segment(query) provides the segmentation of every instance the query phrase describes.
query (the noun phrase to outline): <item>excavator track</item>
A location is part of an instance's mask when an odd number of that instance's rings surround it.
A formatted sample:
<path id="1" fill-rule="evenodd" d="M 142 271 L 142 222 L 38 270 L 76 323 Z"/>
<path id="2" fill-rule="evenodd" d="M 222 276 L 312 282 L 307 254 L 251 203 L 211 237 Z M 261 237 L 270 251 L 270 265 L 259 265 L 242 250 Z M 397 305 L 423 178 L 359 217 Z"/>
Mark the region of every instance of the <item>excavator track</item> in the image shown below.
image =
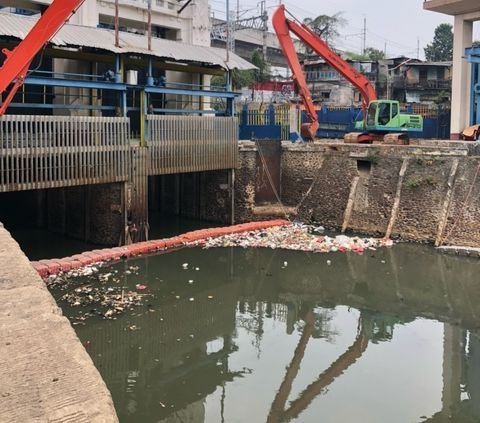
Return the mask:
<path id="1" fill-rule="evenodd" d="M 409 137 L 407 133 L 388 133 L 390 134 L 385 134 L 383 138 L 383 144 L 396 145 L 409 145 Z"/>
<path id="2" fill-rule="evenodd" d="M 344 143 L 363 144 L 375 144 L 398 145 L 409 145 L 409 139 L 408 134 L 404 133 L 396 133 L 386 134 L 372 133 L 353 132 L 345 134 L 344 139 Z"/>
<path id="3" fill-rule="evenodd" d="M 352 143 L 356 144 L 360 143 L 365 144 L 371 144 L 373 140 L 373 138 L 369 135 L 371 134 L 367 134 L 360 132 L 352 132 L 344 135 L 344 143 Z"/>

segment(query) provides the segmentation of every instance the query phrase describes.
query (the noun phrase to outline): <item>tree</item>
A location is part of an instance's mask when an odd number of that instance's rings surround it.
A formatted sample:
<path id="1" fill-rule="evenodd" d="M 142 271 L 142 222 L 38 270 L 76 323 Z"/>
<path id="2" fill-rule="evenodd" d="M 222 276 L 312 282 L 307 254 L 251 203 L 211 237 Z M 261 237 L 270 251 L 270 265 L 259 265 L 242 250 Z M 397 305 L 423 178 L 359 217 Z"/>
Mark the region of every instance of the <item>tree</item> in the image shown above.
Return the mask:
<path id="1" fill-rule="evenodd" d="M 251 63 L 257 67 L 253 72 L 254 78 L 254 82 L 264 82 L 270 80 L 271 76 L 269 66 L 265 61 L 262 54 L 261 50 L 257 49 L 252 53 L 251 59 Z"/>
<path id="2" fill-rule="evenodd" d="M 325 15 L 320 15 L 314 18 L 305 18 L 303 23 L 308 26 L 321 38 L 325 41 L 330 44 L 333 42 L 334 38 L 339 36 L 339 27 L 346 25 L 346 20 L 342 16 L 343 13 L 339 12 L 331 16 Z"/>
<path id="3" fill-rule="evenodd" d="M 362 61 L 363 60 L 369 60 L 376 61 L 381 60 L 385 58 L 385 53 L 381 50 L 371 47 L 367 47 L 364 54 L 360 54 L 352 52 L 347 52 L 346 54 L 350 59 Z"/>
<path id="4" fill-rule="evenodd" d="M 435 30 L 433 41 L 424 49 L 425 55 L 427 61 L 448 61 L 452 60 L 453 56 L 453 36 L 452 25 L 444 23 L 438 26 Z"/>
<path id="5" fill-rule="evenodd" d="M 249 87 L 256 82 L 264 82 L 270 80 L 271 76 L 269 67 L 263 58 L 261 50 L 257 49 L 253 53 L 250 60 L 252 64 L 258 68 L 254 70 L 242 70 L 234 69 L 232 72 L 232 83 L 233 89 L 238 90 L 245 87 Z M 211 86 L 223 89 L 226 83 L 225 76 L 214 76 L 211 81 Z"/>
<path id="6" fill-rule="evenodd" d="M 370 60 L 375 61 L 381 60 L 385 58 L 385 52 L 381 50 L 371 47 L 367 47 L 365 50 L 365 54 Z"/>

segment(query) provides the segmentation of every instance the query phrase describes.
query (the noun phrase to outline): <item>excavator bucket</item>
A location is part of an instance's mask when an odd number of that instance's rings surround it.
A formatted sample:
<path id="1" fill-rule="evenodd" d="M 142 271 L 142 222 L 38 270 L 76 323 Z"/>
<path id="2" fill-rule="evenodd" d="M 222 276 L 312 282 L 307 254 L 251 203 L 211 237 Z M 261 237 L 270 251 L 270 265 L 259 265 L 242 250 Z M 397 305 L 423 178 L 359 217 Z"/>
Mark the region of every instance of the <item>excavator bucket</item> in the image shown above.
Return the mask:
<path id="1" fill-rule="evenodd" d="M 315 139 L 316 135 L 316 131 L 312 131 L 312 125 L 309 123 L 305 123 L 301 125 L 301 134 L 302 138 L 306 141 L 312 141 Z"/>

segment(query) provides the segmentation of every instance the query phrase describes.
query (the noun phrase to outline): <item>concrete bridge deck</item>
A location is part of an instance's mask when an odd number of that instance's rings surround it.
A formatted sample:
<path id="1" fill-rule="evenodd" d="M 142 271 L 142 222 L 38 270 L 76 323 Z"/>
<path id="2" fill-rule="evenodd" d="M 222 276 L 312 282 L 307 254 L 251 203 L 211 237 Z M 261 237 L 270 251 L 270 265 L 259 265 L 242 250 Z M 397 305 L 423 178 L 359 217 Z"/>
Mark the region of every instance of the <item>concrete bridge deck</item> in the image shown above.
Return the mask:
<path id="1" fill-rule="evenodd" d="M 63 317 L 52 296 L 17 244 L 0 223 L 0 302 L 2 306 L 0 310 L 0 372 L 2 379 L 0 390 L 0 422 L 118 422 L 110 393 L 87 353 L 77 337 L 67 318 Z"/>

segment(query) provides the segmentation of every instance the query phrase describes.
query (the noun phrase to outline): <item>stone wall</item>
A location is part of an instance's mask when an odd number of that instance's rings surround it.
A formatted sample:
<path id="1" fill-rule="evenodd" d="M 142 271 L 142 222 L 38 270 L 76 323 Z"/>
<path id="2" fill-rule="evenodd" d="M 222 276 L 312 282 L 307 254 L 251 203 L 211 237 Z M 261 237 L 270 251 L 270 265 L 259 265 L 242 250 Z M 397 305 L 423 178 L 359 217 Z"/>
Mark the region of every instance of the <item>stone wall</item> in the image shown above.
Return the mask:
<path id="1" fill-rule="evenodd" d="M 149 178 L 149 206 L 151 211 L 158 211 L 167 214 L 220 223 L 231 223 L 231 182 L 229 170 L 214 171 L 166 175 Z"/>
<path id="2" fill-rule="evenodd" d="M 337 142 L 319 142 L 314 144 L 298 144 L 284 143 L 282 147 L 281 172 L 281 191 L 282 207 L 277 207 L 276 217 L 287 213 L 293 218 L 308 222 L 315 222 L 333 229 L 343 229 L 382 236 L 387 235 L 409 240 L 475 247 L 480 247 L 480 158 L 472 144 L 434 142 L 408 146 L 364 145 L 348 145 Z M 256 218 L 255 185 L 259 172 L 256 166 L 256 148 L 254 143 L 240 145 L 240 164 L 236 180 L 236 221 L 248 221 Z"/>
<path id="3" fill-rule="evenodd" d="M 118 245 L 124 230 L 124 213 L 123 184 L 105 184 L 63 188 L 46 190 L 47 196 L 44 206 L 46 210 L 47 219 L 45 226 L 51 231 L 65 234 L 71 237 L 92 242 L 96 244 L 109 246 Z"/>

